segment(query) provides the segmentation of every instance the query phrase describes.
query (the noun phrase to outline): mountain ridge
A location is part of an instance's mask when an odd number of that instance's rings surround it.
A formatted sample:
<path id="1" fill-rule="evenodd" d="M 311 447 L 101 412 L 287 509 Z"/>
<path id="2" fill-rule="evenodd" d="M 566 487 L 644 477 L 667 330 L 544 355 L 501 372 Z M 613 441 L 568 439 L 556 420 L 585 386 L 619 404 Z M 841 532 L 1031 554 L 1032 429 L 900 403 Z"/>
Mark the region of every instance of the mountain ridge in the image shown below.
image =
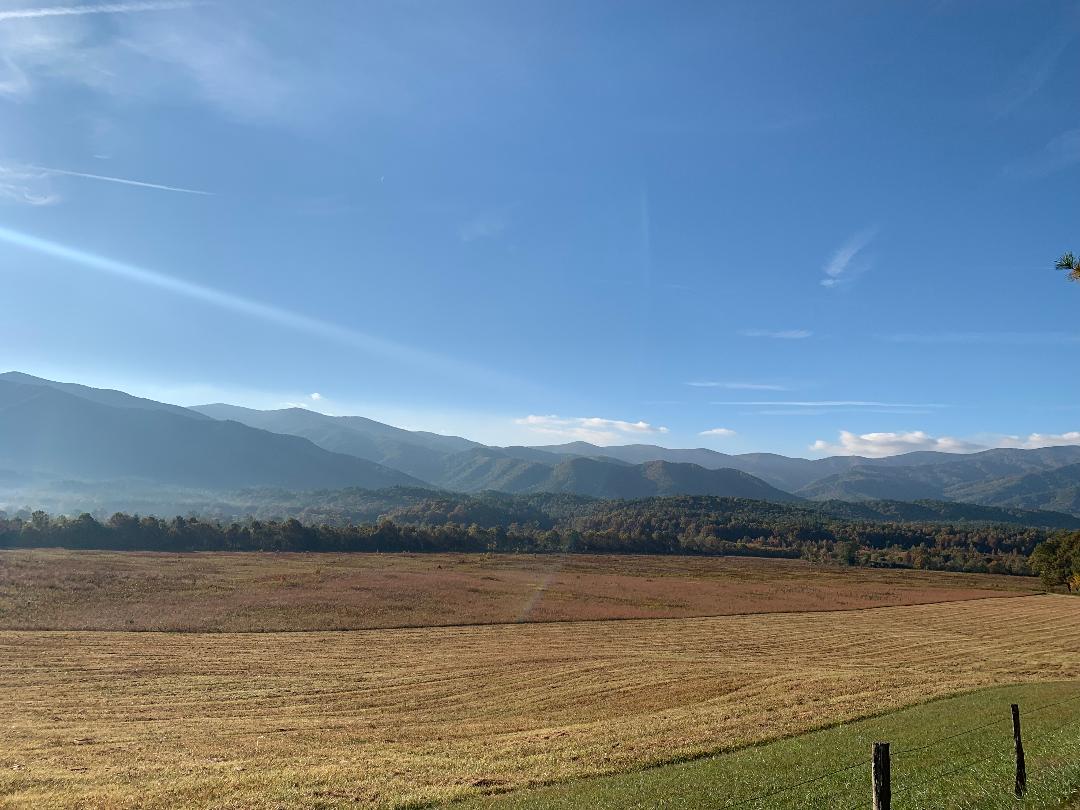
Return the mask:
<path id="1" fill-rule="evenodd" d="M 994 507 L 1058 511 L 1080 516 L 1080 445 L 1033 449 L 997 448 L 967 454 L 920 451 L 881 458 L 838 456 L 810 459 L 767 453 L 729 454 L 707 448 L 669 448 L 646 444 L 601 446 L 579 441 L 554 445 L 494 447 L 462 437 L 402 429 L 360 416 L 333 416 L 305 408 L 261 410 L 219 403 L 188 408 L 133 396 L 120 391 L 46 380 L 17 372 L 0 373 L 0 484 L 23 481 L 39 472 L 79 480 L 143 478 L 169 484 L 213 487 L 280 486 L 285 488 L 418 486 L 467 493 L 491 490 L 514 494 L 551 492 L 602 498 L 635 498 L 686 495 L 751 498 L 783 503 L 806 501 L 868 502 L 881 500 L 959 502 Z"/>
<path id="2" fill-rule="evenodd" d="M 236 423 L 177 414 L 168 409 L 111 405 L 52 386 L 0 380 L 0 468 L 26 473 L 71 477 L 75 479 L 134 478 L 167 484 L 233 487 L 255 483 L 292 487 L 368 485 L 373 487 L 422 483 L 405 474 L 353 456 L 333 454 L 300 437 L 272 433 Z"/>

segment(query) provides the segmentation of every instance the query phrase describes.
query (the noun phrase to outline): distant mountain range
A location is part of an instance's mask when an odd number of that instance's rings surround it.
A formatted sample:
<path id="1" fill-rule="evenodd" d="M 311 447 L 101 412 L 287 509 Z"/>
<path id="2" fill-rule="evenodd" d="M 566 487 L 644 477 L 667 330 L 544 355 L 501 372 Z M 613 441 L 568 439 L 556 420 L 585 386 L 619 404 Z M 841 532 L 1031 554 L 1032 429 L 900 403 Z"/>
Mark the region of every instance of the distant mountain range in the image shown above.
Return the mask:
<path id="1" fill-rule="evenodd" d="M 1080 447 L 1055 447 L 1031 450 L 997 449 L 967 455 L 923 451 L 878 459 L 842 456 L 812 460 L 765 453 L 730 455 L 707 449 L 672 449 L 644 444 L 602 447 L 582 442 L 536 447 L 491 447 L 465 438 L 397 428 L 361 417 L 335 417 L 300 408 L 261 411 L 221 403 L 187 408 L 135 397 L 122 392 L 50 381 L 11 371 L 0 375 L 0 487 L 24 486 L 35 480 L 96 482 L 120 480 L 213 490 L 271 487 L 293 490 L 410 486 L 473 493 L 490 490 L 513 494 L 558 493 L 604 498 L 636 498 L 678 495 L 708 495 L 782 502 L 950 501 L 1026 510 L 1048 510 L 1080 515 Z"/>
<path id="2" fill-rule="evenodd" d="M 112 392 L 35 380 L 24 375 L 0 375 L 0 468 L 28 477 L 72 478 L 78 480 L 133 479 L 209 489 L 258 485 L 307 489 L 358 486 L 374 488 L 422 483 L 405 473 L 350 455 L 329 452 L 302 438 L 255 429 L 237 422 L 213 420 L 193 411 Z"/>

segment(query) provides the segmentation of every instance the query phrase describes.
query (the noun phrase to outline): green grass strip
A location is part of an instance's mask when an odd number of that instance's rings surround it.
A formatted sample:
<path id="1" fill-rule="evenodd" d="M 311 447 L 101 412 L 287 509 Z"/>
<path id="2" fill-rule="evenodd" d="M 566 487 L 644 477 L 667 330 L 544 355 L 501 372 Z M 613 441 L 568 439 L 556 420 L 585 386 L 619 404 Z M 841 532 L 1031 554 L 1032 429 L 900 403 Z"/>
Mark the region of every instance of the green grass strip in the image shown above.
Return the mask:
<path id="1" fill-rule="evenodd" d="M 870 750 L 875 739 L 891 742 L 893 810 L 985 810 L 1071 807 L 1080 790 L 1080 682 L 1022 685 L 987 689 L 922 704 L 900 711 L 689 762 L 481 798 L 459 803 L 456 808 L 471 808 L 547 810 L 557 808 L 667 808 L 682 810 L 805 810 L 865 808 L 870 806 Z M 1015 764 L 1009 704 L 1016 702 L 1021 708 L 1029 791 L 1024 801 L 1018 803 L 1013 794 Z"/>

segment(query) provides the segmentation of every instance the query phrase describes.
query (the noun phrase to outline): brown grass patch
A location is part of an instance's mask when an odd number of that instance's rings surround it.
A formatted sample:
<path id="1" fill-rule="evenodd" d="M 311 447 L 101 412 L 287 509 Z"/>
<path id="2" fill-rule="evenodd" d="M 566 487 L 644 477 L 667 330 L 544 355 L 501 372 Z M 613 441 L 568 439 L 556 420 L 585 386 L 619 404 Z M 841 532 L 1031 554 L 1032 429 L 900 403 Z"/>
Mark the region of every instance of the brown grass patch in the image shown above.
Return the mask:
<path id="1" fill-rule="evenodd" d="M 786 611 L 836 610 L 945 601 L 1029 593 L 1039 589 L 1033 578 L 899 570 L 823 568 L 792 560 L 636 556 L 429 555 L 216 553 L 198 554 L 132 553 L 49 550 L 0 551 L 0 629 L 172 630 L 233 632 L 314 630 L 601 619 L 664 618 Z"/>
<path id="2" fill-rule="evenodd" d="M 961 689 L 1020 681 L 1080 678 L 1080 598 L 1044 595 L 858 611 L 684 619 L 385 630 L 343 633 L 189 634 L 0 631 L 0 802 L 22 807 L 172 808 L 213 806 L 238 808 L 396 806 L 621 770 L 740 745 L 897 707 Z"/>

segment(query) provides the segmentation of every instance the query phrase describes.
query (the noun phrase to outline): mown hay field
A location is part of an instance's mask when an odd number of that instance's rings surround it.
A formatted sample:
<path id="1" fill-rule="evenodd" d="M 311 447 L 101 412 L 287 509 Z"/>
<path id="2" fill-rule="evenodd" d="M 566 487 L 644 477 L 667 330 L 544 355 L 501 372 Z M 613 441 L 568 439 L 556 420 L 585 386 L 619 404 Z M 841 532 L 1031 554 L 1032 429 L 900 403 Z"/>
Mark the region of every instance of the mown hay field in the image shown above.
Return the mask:
<path id="1" fill-rule="evenodd" d="M 636 771 L 472 799 L 456 804 L 457 810 L 570 810 L 585 807 L 595 810 L 713 810 L 736 807 L 740 810 L 866 810 L 870 805 L 870 761 L 873 741 L 890 741 L 892 810 L 1017 810 L 1011 702 L 1020 705 L 1027 770 L 1027 789 L 1022 806 L 1026 810 L 1065 810 L 1072 798 L 1080 799 L 1080 681 L 1054 683 L 1032 683 L 975 690 L 918 704 L 898 711 L 700 759 Z"/>
<path id="2" fill-rule="evenodd" d="M 604 773 L 618 772 L 736 747 L 888 710 L 969 688 L 1019 682 L 1080 679 L 1080 599 L 1061 594 L 835 612 L 311 633 L 216 634 L 0 631 L 0 803 L 18 807 L 402 807 Z"/>
<path id="3" fill-rule="evenodd" d="M 53 550 L 0 550 L 0 629 L 176 630 L 234 632 L 320 630 L 515 622 L 698 616 L 785 611 L 837 610 L 967 599 L 1035 592 L 1039 584 L 1032 578 L 923 571 L 827 568 L 799 561 L 743 558 L 610 555 L 328 554 L 218 553 L 182 554 Z"/>

